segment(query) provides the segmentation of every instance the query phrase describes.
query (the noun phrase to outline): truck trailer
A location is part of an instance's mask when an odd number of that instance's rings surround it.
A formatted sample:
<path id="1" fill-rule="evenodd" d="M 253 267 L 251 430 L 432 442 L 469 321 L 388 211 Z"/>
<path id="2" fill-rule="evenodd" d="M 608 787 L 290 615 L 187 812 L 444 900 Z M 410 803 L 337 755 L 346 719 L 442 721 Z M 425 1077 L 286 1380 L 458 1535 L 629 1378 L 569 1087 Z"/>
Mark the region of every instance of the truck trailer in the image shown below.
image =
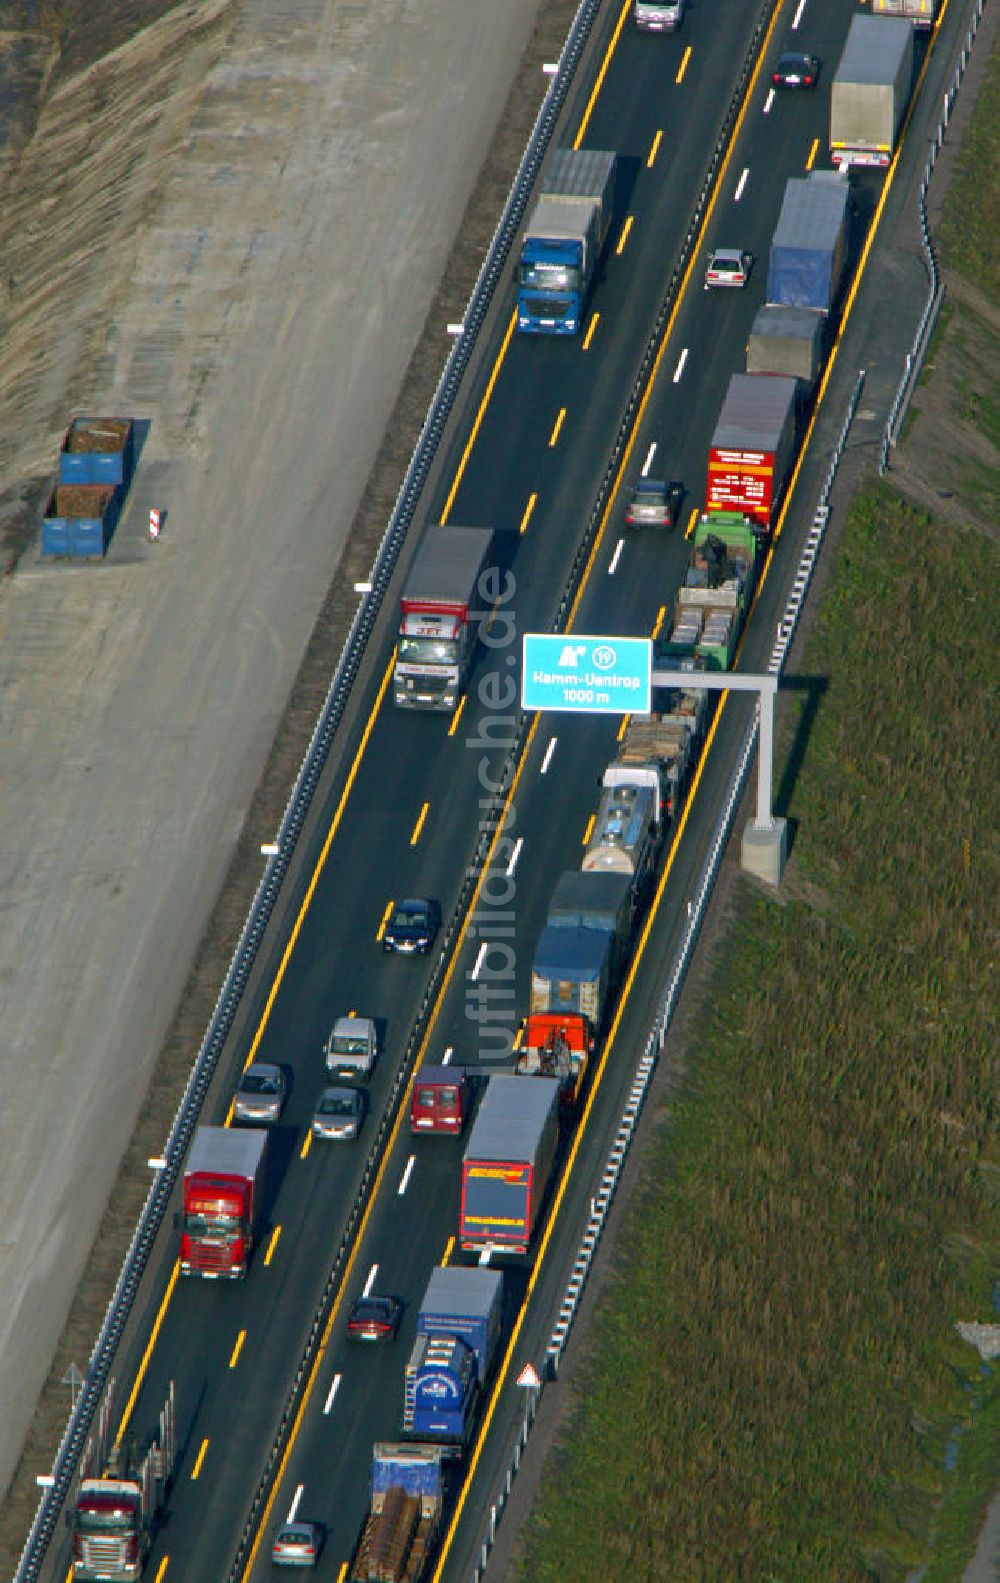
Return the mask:
<path id="1" fill-rule="evenodd" d="M 491 1078 L 473 1124 L 462 1165 L 459 1241 L 463 1251 L 481 1253 L 486 1249 L 526 1256 L 555 1163 L 558 1134 L 558 1080 L 500 1074 Z"/>
<path id="2" fill-rule="evenodd" d="M 884 168 L 890 164 L 912 87 L 914 28 L 909 19 L 854 15 L 841 59 L 832 83 L 830 110 L 830 149 L 834 164 L 842 171 L 854 166 Z"/>
<path id="3" fill-rule="evenodd" d="M 479 581 L 491 558 L 494 537 L 492 529 L 435 525 L 428 528 L 415 556 L 401 598 L 401 614 L 394 673 L 394 703 L 399 707 L 454 712 L 470 670 L 478 639 Z"/>
<path id="4" fill-rule="evenodd" d="M 373 1449 L 369 1507 L 348 1573 L 350 1583 L 419 1583 L 429 1575 L 429 1565 L 436 1550 L 444 1506 L 443 1447 L 428 1443 L 376 1443 Z"/>
<path id="5" fill-rule="evenodd" d="M 765 304 L 770 307 L 800 308 L 828 315 L 838 298 L 848 254 L 849 188 L 846 178 L 838 173 L 815 171 L 806 177 L 787 180 L 778 222 L 770 245 Z"/>
<path id="6" fill-rule="evenodd" d="M 707 722 L 708 696 L 705 688 L 697 686 L 696 671 L 705 668 L 701 659 L 685 656 L 684 660 L 692 665 L 692 685 L 686 688 L 665 690 L 658 700 L 661 709 L 648 715 L 630 715 L 615 760 L 605 769 L 603 786 L 648 784 L 656 795 L 661 838 L 677 815 Z M 671 658 L 667 662 L 670 668 L 683 668 Z"/>
<path id="7" fill-rule="evenodd" d="M 404 1374 L 403 1436 L 444 1444 L 446 1456 L 461 1456 L 466 1450 L 477 1421 L 483 1389 L 492 1372 L 500 1343 L 503 1276 L 498 1270 L 457 1266 L 437 1266 L 432 1273 L 418 1311 L 416 1338 Z"/>
<path id="8" fill-rule="evenodd" d="M 746 349 L 746 372 L 750 375 L 780 375 L 797 379 L 801 400 L 808 399 L 815 387 L 823 361 L 825 325 L 824 316 L 810 309 L 794 307 L 765 307 L 760 309 L 755 317 Z"/>
<path id="9" fill-rule="evenodd" d="M 532 962 L 531 977 L 530 1013 L 576 1013 L 586 1017 L 594 1029 L 602 1027 L 608 999 L 613 982 L 613 941 L 606 931 L 577 926 L 569 927 L 546 924 L 539 938 Z"/>
<path id="10" fill-rule="evenodd" d="M 911 22 L 917 31 L 928 31 L 933 27 L 938 8 L 938 0 L 872 0 L 872 17 L 901 18 Z"/>
<path id="11" fill-rule="evenodd" d="M 197 1128 L 184 1171 L 180 1250 L 180 1272 L 208 1278 L 245 1278 L 262 1216 L 267 1147 L 267 1131 L 204 1126 Z"/>
<path id="12" fill-rule="evenodd" d="M 72 1577 L 75 1583 L 132 1583 L 143 1575 L 149 1556 L 154 1528 L 163 1514 L 175 1471 L 176 1447 L 176 1422 L 174 1388 L 171 1382 L 156 1431 L 140 1456 L 136 1456 L 134 1442 L 126 1435 L 120 1444 L 110 1444 L 112 1389 L 108 1391 L 100 1408 L 97 1431 L 88 1443 L 83 1456 L 83 1474 L 73 1510 L 66 1515 L 72 1535 Z"/>
<path id="13" fill-rule="evenodd" d="M 779 376 L 764 377 L 739 373 L 732 376 L 709 450 L 705 512 L 739 512 L 753 519 L 762 533 L 769 534 L 793 458 L 798 390 L 795 379 Z"/>
<path id="14" fill-rule="evenodd" d="M 615 153 L 593 150 L 561 149 L 553 156 L 525 230 L 518 270 L 517 326 L 520 331 L 564 335 L 578 333 L 612 220 L 616 162 Z"/>
<path id="15" fill-rule="evenodd" d="M 730 670 L 753 590 L 760 538 L 752 521 L 738 513 L 717 513 L 704 516 L 696 529 L 685 578 L 676 595 L 672 626 L 664 658 L 668 665 L 679 665 L 693 655 L 709 670 Z"/>

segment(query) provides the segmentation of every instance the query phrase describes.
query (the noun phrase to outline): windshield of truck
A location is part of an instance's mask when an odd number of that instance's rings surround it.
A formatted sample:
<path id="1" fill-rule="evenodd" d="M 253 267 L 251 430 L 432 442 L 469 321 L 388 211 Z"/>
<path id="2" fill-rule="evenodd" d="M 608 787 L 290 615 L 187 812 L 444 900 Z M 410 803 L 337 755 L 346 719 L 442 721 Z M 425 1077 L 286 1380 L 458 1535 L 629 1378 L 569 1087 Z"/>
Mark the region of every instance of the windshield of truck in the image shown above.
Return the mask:
<path id="1" fill-rule="evenodd" d="M 456 654 L 456 645 L 454 641 L 434 638 L 402 637 L 399 644 L 399 658 L 401 662 L 414 664 L 432 664 L 453 666 L 457 663 Z"/>
<path id="2" fill-rule="evenodd" d="M 216 1213 L 208 1214 L 190 1211 L 184 1215 L 184 1229 L 191 1236 L 214 1235 L 237 1235 L 241 1229 L 241 1220 L 239 1216 Z"/>
<path id="3" fill-rule="evenodd" d="M 134 1525 L 133 1513 L 129 1510 L 91 1510 L 76 1512 L 76 1530 L 83 1534 L 102 1533 L 126 1536 L 132 1533 Z"/>
<path id="4" fill-rule="evenodd" d="M 532 290 L 566 293 L 578 291 L 580 283 L 580 270 L 576 267 L 561 263 L 535 261 L 523 263 L 520 269 L 520 280 L 522 287 Z"/>
<path id="5" fill-rule="evenodd" d="M 469 1234 L 486 1233 L 499 1239 L 505 1238 L 520 1239 L 525 1233 L 528 1196 L 527 1170 L 521 1173 L 520 1180 L 508 1181 L 503 1167 L 483 1167 L 483 1175 L 466 1174 L 463 1199 L 463 1230 Z"/>
<path id="6" fill-rule="evenodd" d="M 341 1035 L 333 1037 L 332 1044 L 332 1051 L 337 1054 L 362 1055 L 367 1053 L 367 1041 L 364 1036 L 350 1035 Z"/>

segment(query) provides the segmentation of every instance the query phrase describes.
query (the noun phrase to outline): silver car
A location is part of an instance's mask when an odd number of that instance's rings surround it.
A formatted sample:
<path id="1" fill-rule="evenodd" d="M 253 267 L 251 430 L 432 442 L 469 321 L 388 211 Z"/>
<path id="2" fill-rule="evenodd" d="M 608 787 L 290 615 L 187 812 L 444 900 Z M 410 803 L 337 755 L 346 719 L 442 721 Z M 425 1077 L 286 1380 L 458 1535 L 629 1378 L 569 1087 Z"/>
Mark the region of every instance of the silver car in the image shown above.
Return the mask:
<path id="1" fill-rule="evenodd" d="M 377 1057 L 377 1030 L 373 1019 L 352 1014 L 336 1019 L 323 1048 L 325 1063 L 330 1076 L 341 1081 L 363 1081 L 370 1076 Z"/>
<path id="2" fill-rule="evenodd" d="M 284 1071 L 280 1066 L 264 1063 L 253 1063 L 244 1070 L 235 1095 L 233 1115 L 235 1121 L 255 1124 L 279 1121 L 283 1110 L 287 1093 L 287 1086 Z"/>
<path id="3" fill-rule="evenodd" d="M 311 1124 L 313 1138 L 341 1141 L 351 1141 L 358 1136 L 364 1113 L 364 1093 L 357 1088 L 339 1087 L 326 1087 L 319 1096 Z"/>

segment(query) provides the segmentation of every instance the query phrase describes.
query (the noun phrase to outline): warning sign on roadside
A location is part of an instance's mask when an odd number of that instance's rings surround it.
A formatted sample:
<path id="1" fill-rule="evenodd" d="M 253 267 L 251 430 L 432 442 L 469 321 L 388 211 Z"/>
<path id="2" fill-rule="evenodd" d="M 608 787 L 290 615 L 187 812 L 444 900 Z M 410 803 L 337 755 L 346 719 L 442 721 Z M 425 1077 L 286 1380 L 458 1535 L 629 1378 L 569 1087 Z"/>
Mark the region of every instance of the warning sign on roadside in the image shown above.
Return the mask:
<path id="1" fill-rule="evenodd" d="M 539 1388 L 541 1383 L 538 1373 L 534 1366 L 529 1361 L 524 1367 L 517 1377 L 516 1384 L 521 1387 Z"/>

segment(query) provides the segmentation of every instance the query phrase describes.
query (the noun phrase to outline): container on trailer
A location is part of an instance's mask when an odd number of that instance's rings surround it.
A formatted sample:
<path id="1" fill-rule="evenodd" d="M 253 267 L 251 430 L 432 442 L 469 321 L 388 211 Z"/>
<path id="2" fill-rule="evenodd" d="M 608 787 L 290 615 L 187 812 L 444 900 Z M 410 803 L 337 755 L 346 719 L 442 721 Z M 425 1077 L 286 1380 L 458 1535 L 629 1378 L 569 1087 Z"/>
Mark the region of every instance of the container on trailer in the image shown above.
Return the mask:
<path id="1" fill-rule="evenodd" d="M 368 1510 L 348 1573 L 351 1583 L 417 1583 L 426 1576 L 436 1548 L 444 1505 L 443 1447 L 427 1443 L 398 1444 L 380 1442 L 374 1445 Z"/>
<path id="2" fill-rule="evenodd" d="M 841 59 L 832 83 L 830 109 L 830 146 L 833 162 L 840 170 L 855 166 L 885 168 L 891 161 L 912 87 L 914 24 L 901 18 L 855 15 L 852 19 Z"/>
<path id="3" fill-rule="evenodd" d="M 741 513 L 714 513 L 703 516 L 696 529 L 684 580 L 676 595 L 673 622 L 664 656 L 668 665 L 682 664 L 692 658 L 712 670 L 730 670 L 753 590 L 760 540 L 754 521 Z"/>
<path id="4" fill-rule="evenodd" d="M 746 372 L 751 375 L 781 375 L 798 379 L 802 395 L 808 395 L 814 387 L 822 365 L 825 327 L 823 317 L 812 310 L 792 307 L 765 307 L 758 311 L 752 326 L 746 352 Z"/>
<path id="5" fill-rule="evenodd" d="M 574 334 L 580 331 L 584 306 L 592 288 L 613 215 L 616 154 L 607 151 L 562 149 L 554 155 L 542 177 L 539 194 L 525 228 L 518 268 L 518 330 L 536 333 Z"/>
<path id="6" fill-rule="evenodd" d="M 734 374 L 731 379 L 709 451 L 706 503 L 707 513 L 737 511 L 751 517 L 763 532 L 769 532 L 789 471 L 794 449 L 797 387 L 795 378 Z"/>
<path id="7" fill-rule="evenodd" d="M 901 18 L 911 22 L 917 31 L 928 31 L 933 27 L 938 7 L 937 0 L 872 0 L 872 17 Z"/>
<path id="8" fill-rule="evenodd" d="M 629 875 L 619 873 L 572 870 L 563 873 L 557 883 L 547 910 L 547 924 L 556 928 L 582 928 L 603 931 L 613 940 L 613 966 L 617 967 L 625 955 L 630 933 L 633 914 L 633 893 Z"/>
<path id="9" fill-rule="evenodd" d="M 558 1139 L 559 1082 L 553 1079 L 500 1074 L 491 1078 L 474 1122 L 463 1160 L 459 1239 L 463 1251 L 480 1251 L 489 1246 L 499 1252 L 527 1254 L 554 1166 Z"/>
<path id="10" fill-rule="evenodd" d="M 539 939 L 532 964 L 530 1008 L 531 1013 L 555 1011 L 578 1012 L 587 1017 L 595 1028 L 600 1028 L 612 979 L 613 941 L 604 930 L 546 925 Z"/>
<path id="11" fill-rule="evenodd" d="M 780 214 L 770 247 L 766 292 L 766 305 L 813 310 L 824 315 L 830 312 L 838 296 L 848 254 L 849 185 L 841 175 L 830 172 L 814 172 L 806 177 L 787 180 Z"/>

